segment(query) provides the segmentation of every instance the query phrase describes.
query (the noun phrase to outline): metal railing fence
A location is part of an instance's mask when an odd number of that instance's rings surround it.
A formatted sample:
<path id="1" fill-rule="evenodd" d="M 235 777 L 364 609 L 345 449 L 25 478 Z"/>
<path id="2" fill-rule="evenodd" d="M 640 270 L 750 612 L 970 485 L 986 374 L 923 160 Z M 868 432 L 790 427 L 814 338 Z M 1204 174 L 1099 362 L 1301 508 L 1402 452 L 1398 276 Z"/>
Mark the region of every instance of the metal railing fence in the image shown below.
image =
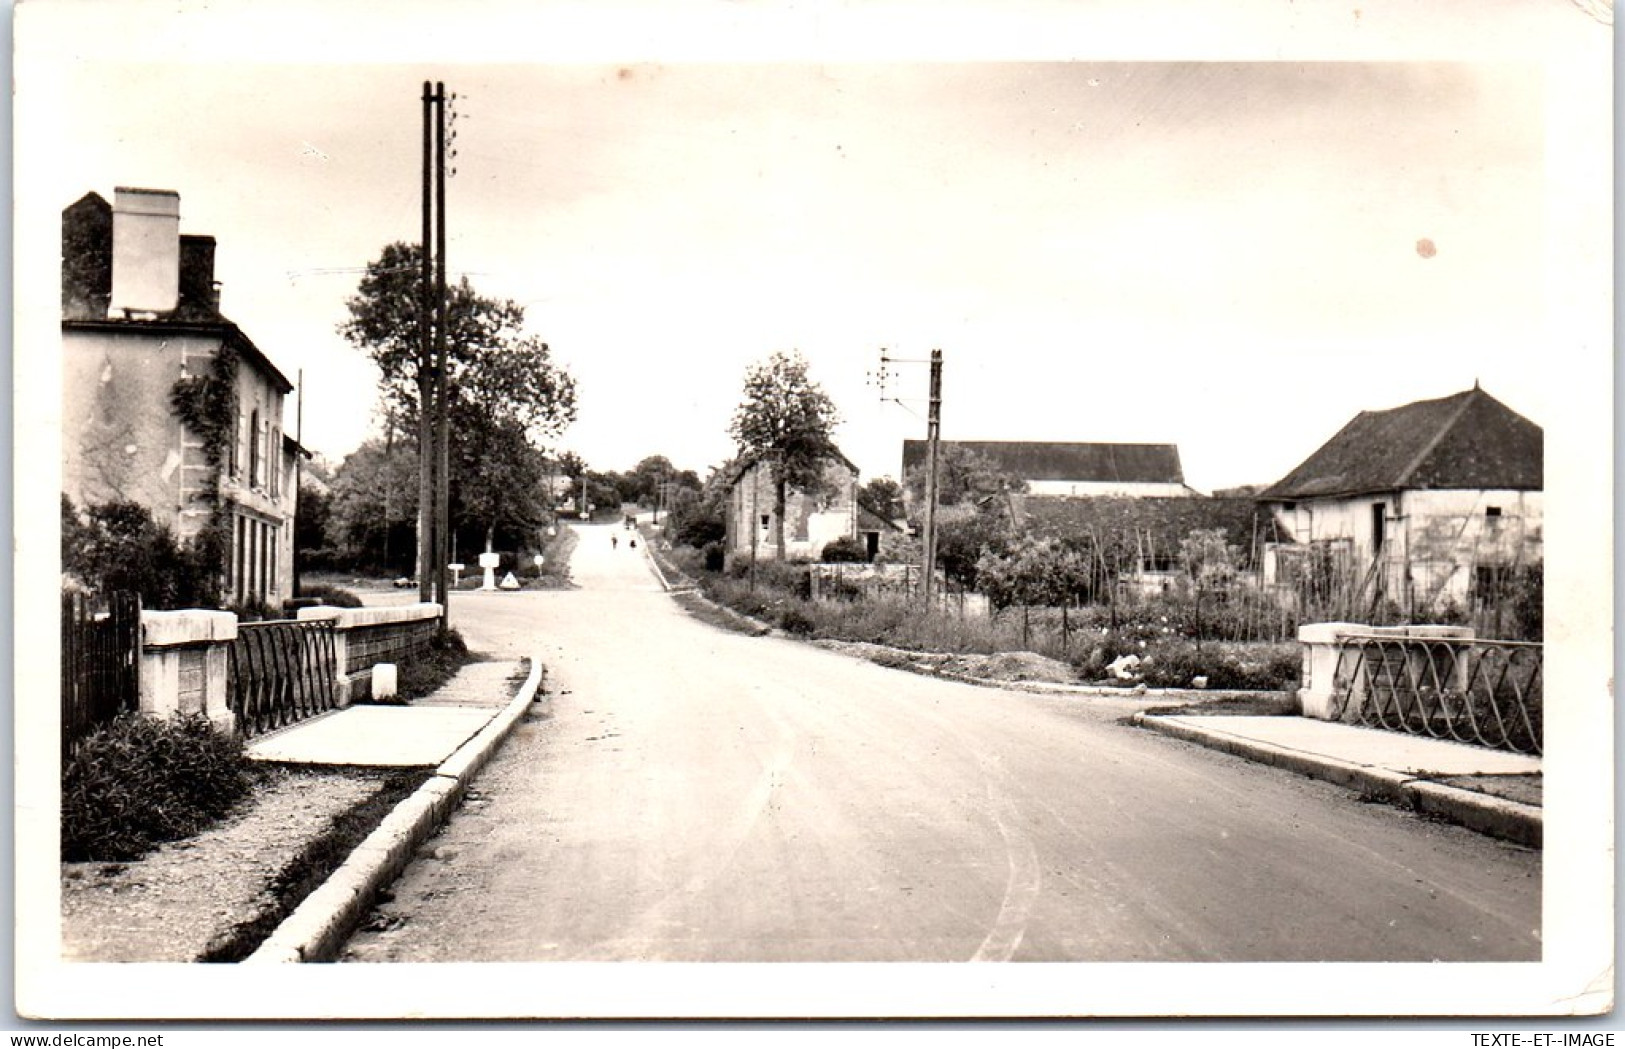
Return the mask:
<path id="1" fill-rule="evenodd" d="M 1355 636 L 1345 638 L 1338 656 L 1336 693 L 1343 705 L 1344 718 L 1372 727 L 1536 755 L 1543 752 L 1543 652 L 1541 643 Z"/>
<path id="2" fill-rule="evenodd" d="M 337 707 L 336 641 L 331 621 L 281 621 L 240 624 L 237 637 L 228 650 L 228 702 L 236 717 L 239 734 L 248 739 L 281 728 Z"/>

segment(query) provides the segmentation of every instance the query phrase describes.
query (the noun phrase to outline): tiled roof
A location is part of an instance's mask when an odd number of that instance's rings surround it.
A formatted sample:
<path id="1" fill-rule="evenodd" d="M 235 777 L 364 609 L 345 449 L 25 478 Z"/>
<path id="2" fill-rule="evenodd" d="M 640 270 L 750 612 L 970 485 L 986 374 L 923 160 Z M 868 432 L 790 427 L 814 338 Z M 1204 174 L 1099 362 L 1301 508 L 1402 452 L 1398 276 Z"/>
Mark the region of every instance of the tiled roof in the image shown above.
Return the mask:
<path id="1" fill-rule="evenodd" d="M 860 495 L 858 506 L 858 531 L 886 531 L 899 532 L 904 530 L 895 522 L 877 514 L 867 505 Z"/>
<path id="2" fill-rule="evenodd" d="M 1183 476 L 1177 446 L 1170 444 L 1128 444 L 1069 442 L 987 441 L 942 441 L 942 447 L 956 447 L 987 457 L 1008 473 L 1028 481 L 1052 481 L 1183 484 Z M 903 448 L 903 469 L 905 477 L 910 470 L 925 463 L 927 442 L 923 440 L 905 440 Z"/>
<path id="3" fill-rule="evenodd" d="M 1415 489 L 1489 489 L 1540 490 L 1543 486 L 1543 430 L 1477 387 L 1440 399 L 1420 401 L 1388 410 L 1361 412 L 1309 458 L 1258 497 L 1267 500 L 1290 500 Z"/>
<path id="4" fill-rule="evenodd" d="M 741 453 L 731 464 L 728 483 L 730 487 L 738 484 L 747 472 L 755 466 L 769 457 L 765 454 L 749 454 Z M 828 447 L 831 454 L 826 457 L 846 466 L 855 476 L 860 473 L 859 468 L 837 447 L 832 444 Z"/>

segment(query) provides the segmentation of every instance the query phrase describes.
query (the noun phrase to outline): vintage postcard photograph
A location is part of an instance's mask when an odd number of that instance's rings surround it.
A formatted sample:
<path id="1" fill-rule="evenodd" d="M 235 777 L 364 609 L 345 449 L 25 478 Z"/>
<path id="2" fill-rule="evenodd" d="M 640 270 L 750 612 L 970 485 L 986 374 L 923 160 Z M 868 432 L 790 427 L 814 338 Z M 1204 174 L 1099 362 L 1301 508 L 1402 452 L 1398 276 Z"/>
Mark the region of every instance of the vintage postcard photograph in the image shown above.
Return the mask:
<path id="1" fill-rule="evenodd" d="M 210 4 L 31 0 L 15 16 L 16 1014 L 37 1021 L 1595 1017 L 1614 1008 L 1612 6 L 1602 0 L 1325 6 L 1284 3 L 943 5 Z"/>

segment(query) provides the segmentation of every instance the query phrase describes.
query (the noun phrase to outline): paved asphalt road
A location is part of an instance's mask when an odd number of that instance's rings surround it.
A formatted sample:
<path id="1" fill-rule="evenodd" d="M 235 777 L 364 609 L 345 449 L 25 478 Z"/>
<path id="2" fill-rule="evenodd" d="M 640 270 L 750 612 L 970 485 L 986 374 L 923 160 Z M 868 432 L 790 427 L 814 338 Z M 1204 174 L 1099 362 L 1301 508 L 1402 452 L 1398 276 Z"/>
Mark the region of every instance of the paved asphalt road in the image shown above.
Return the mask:
<path id="1" fill-rule="evenodd" d="M 572 592 L 457 595 L 452 617 L 475 646 L 506 655 L 538 653 L 548 666 L 551 716 L 522 724 L 473 786 L 475 792 L 395 886 L 394 898 L 350 944 L 347 960 L 416 962 L 586 960 L 882 961 L 1531 960 L 1540 958 L 1540 854 L 1359 800 L 1347 791 L 1120 724 L 1133 702 L 1037 696 L 950 683 L 886 669 L 797 642 L 724 633 L 688 617 L 658 586 L 641 555 L 605 526 L 580 528 Z"/>

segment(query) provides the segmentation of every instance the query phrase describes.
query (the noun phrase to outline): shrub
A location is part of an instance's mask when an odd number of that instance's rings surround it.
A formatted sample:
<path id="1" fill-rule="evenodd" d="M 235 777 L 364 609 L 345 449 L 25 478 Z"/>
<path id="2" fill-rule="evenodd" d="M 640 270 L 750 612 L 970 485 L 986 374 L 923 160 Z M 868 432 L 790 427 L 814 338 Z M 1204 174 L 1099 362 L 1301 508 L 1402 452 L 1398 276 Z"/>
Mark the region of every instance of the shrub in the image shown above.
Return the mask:
<path id="1" fill-rule="evenodd" d="M 421 654 L 403 662 L 399 669 L 396 698 L 392 702 L 405 703 L 431 694 L 453 677 L 461 667 L 472 661 L 472 657 L 463 638 L 456 629 L 438 632 Z"/>
<path id="2" fill-rule="evenodd" d="M 300 598 L 315 598 L 317 603 L 331 607 L 348 608 L 362 608 L 362 600 L 351 591 L 335 586 L 323 584 L 306 584 L 300 586 Z"/>
<path id="3" fill-rule="evenodd" d="M 263 601 L 253 600 L 227 606 L 225 610 L 237 615 L 239 623 L 281 620 L 285 615 L 283 609 Z"/>
<path id="4" fill-rule="evenodd" d="M 827 563 L 864 563 L 868 561 L 867 549 L 863 542 L 851 536 L 842 536 L 824 545 L 820 555 L 820 561 Z"/>
<path id="5" fill-rule="evenodd" d="M 157 522 L 149 510 L 138 503 L 115 501 L 88 506 L 82 516 L 67 495 L 61 496 L 62 562 L 64 572 L 79 579 L 87 588 L 101 595 L 124 589 L 139 592 L 144 607 L 151 609 L 212 608 L 218 605 L 219 553 L 205 537 L 181 543 L 169 528 Z"/>
<path id="6" fill-rule="evenodd" d="M 798 636 L 811 636 L 814 632 L 817 625 L 812 617 L 795 604 L 787 604 L 779 610 L 779 625 L 788 633 Z"/>
<path id="7" fill-rule="evenodd" d="M 127 714 L 87 737 L 64 766 L 62 773 L 61 841 L 63 860 L 133 860 L 160 843 L 188 837 L 208 828 L 250 793 L 250 777 L 241 739 L 215 728 L 202 714 L 163 718 Z"/>
<path id="8" fill-rule="evenodd" d="M 1208 689 L 1246 690 L 1281 690 L 1296 686 L 1301 668 L 1301 656 L 1297 646 L 1290 643 L 1263 645 L 1227 645 L 1210 643 L 1199 646 L 1181 640 L 1150 649 L 1147 661 L 1140 666 L 1146 685 L 1164 688 L 1189 688 L 1194 677 L 1205 676 Z"/>

